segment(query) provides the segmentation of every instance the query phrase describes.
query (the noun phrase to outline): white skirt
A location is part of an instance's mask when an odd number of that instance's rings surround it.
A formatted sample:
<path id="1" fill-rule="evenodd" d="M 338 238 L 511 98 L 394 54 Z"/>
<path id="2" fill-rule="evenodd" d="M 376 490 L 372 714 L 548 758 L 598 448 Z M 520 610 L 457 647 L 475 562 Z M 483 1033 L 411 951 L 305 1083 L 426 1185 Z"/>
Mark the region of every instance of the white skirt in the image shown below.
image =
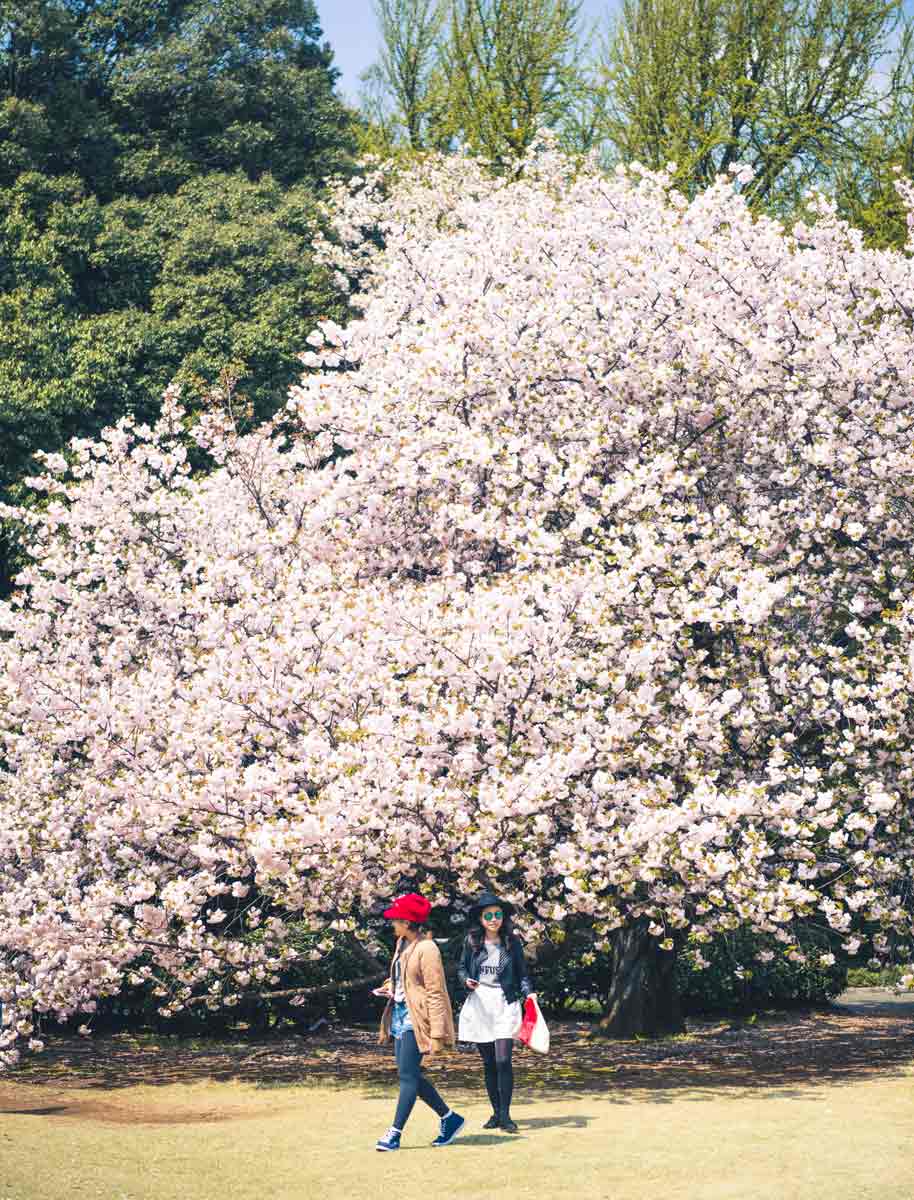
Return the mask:
<path id="1" fill-rule="evenodd" d="M 458 1040 L 462 1042 L 483 1043 L 516 1037 L 520 1030 L 522 1022 L 522 1012 L 520 1002 L 507 1003 L 501 986 L 481 985 L 469 994 L 460 1013 L 458 1029 Z"/>

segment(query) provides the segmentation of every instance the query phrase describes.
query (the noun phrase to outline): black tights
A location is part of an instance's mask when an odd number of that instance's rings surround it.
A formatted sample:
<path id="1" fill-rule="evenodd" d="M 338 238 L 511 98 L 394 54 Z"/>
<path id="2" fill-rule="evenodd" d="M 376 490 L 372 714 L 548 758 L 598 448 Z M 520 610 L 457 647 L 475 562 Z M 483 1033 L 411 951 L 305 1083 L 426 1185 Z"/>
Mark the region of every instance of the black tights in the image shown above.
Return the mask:
<path id="1" fill-rule="evenodd" d="M 513 1068 L 512 1061 L 513 1039 L 508 1038 L 486 1043 L 478 1043 L 478 1048 L 483 1061 L 486 1088 L 495 1114 L 502 1118 L 510 1117 L 510 1107 L 513 1094 Z"/>

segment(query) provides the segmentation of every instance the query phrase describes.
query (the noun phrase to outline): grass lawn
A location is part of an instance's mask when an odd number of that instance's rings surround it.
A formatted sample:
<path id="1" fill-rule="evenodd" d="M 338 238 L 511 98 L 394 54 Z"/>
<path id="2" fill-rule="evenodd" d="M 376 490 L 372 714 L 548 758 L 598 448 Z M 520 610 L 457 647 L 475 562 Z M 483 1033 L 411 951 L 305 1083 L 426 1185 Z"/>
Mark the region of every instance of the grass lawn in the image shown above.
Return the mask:
<path id="1" fill-rule="evenodd" d="M 371 1145 L 391 1118 L 393 1092 L 354 1084 L 261 1088 L 245 1083 L 206 1082 L 120 1089 L 116 1095 L 68 1091 L 66 1106 L 36 1087 L 34 1111 L 5 1112 L 0 1120 L 0 1200 L 323 1200 L 384 1195 L 402 1200 L 560 1198 L 596 1200 L 911 1200 L 914 1195 L 914 1068 L 863 1081 L 780 1089 L 651 1089 L 545 1097 L 516 1104 L 519 1136 L 493 1135 L 479 1129 L 489 1112 L 477 1094 L 451 1094 L 468 1118 L 468 1132 L 446 1150 L 428 1146 L 438 1127 L 430 1112 L 418 1105 L 398 1154 L 379 1155 Z"/>
<path id="2" fill-rule="evenodd" d="M 431 1072 L 447 1101 L 469 1118 L 465 1134 L 448 1149 L 431 1148 L 438 1122 L 418 1104 L 399 1152 L 379 1155 L 372 1147 L 392 1118 L 397 1084 L 391 1055 L 379 1051 L 373 1029 L 336 1028 L 310 1040 L 293 1037 L 264 1044 L 184 1043 L 152 1036 L 63 1041 L 0 1083 L 0 1200 L 356 1200 L 383 1196 L 385 1200 L 854 1200 L 914 1200 L 914 1007 L 873 991 L 847 994 L 843 1005 L 826 1012 L 773 1015 L 749 1026 L 691 1020 L 688 1035 L 661 1042 L 594 1042 L 583 1023 L 553 1027 L 553 1051 L 544 1059 L 526 1052 L 517 1058 L 516 1137 L 481 1130 L 488 1115 L 476 1052 L 453 1054 Z"/>

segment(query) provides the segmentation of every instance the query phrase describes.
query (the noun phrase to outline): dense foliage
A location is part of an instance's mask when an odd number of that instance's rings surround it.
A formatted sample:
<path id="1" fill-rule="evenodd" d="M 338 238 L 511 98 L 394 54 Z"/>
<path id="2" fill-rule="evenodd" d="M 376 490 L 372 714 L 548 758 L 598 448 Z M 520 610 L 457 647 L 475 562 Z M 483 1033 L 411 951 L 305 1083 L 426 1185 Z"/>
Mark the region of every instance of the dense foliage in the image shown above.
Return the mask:
<path id="1" fill-rule="evenodd" d="M 0 442 L 0 494 L 13 495 L 36 449 L 57 450 L 73 435 L 92 436 L 128 412 L 141 421 L 155 419 L 165 386 L 178 379 L 189 411 L 227 375 L 236 378 L 256 420 L 275 412 L 299 370 L 298 355 L 315 319 L 344 314 L 344 300 L 313 261 L 312 245 L 317 232 L 316 184 L 349 167 L 353 119 L 333 92 L 337 74 L 321 37 L 312 0 L 249 0 L 228 6 L 209 0 L 94 0 L 18 0 L 0 5 Z M 0 592 L 6 592 L 15 563 L 8 529 L 0 547 Z"/>
<path id="2" fill-rule="evenodd" d="M 3 130 L 0 185 L 8 186 L 25 170 L 53 176 L 76 174 L 100 200 L 170 191 L 204 173 L 241 171 L 253 180 L 268 172 L 285 183 L 316 179 L 345 165 L 350 119 L 333 90 L 336 77 L 329 48 L 322 43 L 314 0 L 238 0 L 229 6 L 209 0 L 4 0 L 0 5 L 0 126 Z"/>
<path id="3" fill-rule="evenodd" d="M 697 966 L 692 955 L 682 954 L 676 965 L 676 981 L 685 1013 L 750 1013 L 769 1008 L 826 1003 L 846 987 L 847 969 L 832 951 L 829 933 L 798 928 L 796 945 L 785 949 L 773 938 L 740 930 L 719 933 L 701 949 L 705 965 Z M 582 1012 L 604 1010 L 609 999 L 611 981 L 606 956 L 593 953 L 592 938 L 572 936 L 540 953 L 537 965 L 537 990 L 540 1001 L 552 1011 Z M 802 957 L 795 961 L 788 956 L 792 949 Z"/>

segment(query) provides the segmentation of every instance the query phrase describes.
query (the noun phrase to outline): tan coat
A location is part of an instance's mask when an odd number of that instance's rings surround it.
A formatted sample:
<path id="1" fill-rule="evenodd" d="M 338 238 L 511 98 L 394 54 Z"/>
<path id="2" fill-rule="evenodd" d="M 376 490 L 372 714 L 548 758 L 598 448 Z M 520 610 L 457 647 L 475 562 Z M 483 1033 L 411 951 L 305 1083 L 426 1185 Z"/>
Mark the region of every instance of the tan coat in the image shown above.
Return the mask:
<path id="1" fill-rule="evenodd" d="M 402 939 L 398 943 L 392 964 L 388 983 L 392 997 L 394 989 L 394 967 L 398 955 L 402 955 L 404 992 L 418 1047 L 420 1053 L 428 1053 L 436 1042 L 435 1049 L 456 1044 L 456 1036 L 452 1010 L 440 950 L 432 938 L 420 938 L 411 944 Z M 386 1006 L 381 1022 L 379 1041 L 383 1043 L 389 1042 L 393 1008 L 392 998 Z"/>

